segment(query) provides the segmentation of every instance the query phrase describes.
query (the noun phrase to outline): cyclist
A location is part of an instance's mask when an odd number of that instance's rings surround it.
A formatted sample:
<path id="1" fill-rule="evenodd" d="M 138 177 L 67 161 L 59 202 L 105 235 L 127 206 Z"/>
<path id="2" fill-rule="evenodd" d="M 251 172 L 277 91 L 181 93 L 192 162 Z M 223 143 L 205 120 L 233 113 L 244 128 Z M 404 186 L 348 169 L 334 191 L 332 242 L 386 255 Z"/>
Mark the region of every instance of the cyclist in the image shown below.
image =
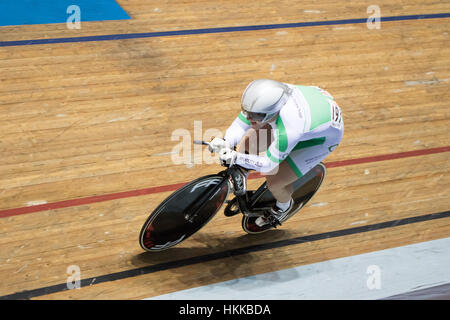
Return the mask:
<path id="1" fill-rule="evenodd" d="M 244 168 L 256 170 L 265 176 L 268 187 L 277 201 L 270 211 L 280 222 L 286 217 L 293 205 L 292 194 L 292 183 L 310 170 L 336 149 L 342 138 L 344 129 L 344 124 L 341 111 L 334 99 L 328 92 L 318 87 L 294 85 L 266 79 L 260 79 L 251 82 L 244 91 L 241 102 L 241 112 L 227 130 L 224 139 L 214 138 L 209 145 L 212 152 L 219 152 L 221 163 L 237 164 Z M 264 217 L 259 217 L 255 222 L 260 228 L 270 222 Z M 238 151 L 233 150 L 241 140 Z M 265 151 L 263 155 L 259 153 Z"/>

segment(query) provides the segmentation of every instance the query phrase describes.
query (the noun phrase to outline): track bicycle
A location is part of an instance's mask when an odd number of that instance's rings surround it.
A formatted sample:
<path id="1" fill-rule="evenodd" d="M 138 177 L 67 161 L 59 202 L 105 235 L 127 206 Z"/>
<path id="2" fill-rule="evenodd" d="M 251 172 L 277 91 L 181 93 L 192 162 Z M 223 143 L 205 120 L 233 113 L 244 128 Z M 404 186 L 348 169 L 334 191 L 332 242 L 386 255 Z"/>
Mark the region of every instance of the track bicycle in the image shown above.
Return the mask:
<path id="1" fill-rule="evenodd" d="M 226 166 L 226 169 L 216 174 L 207 175 L 194 180 L 178 189 L 165 199 L 149 216 L 142 227 L 139 238 L 140 245 L 144 250 L 153 252 L 165 250 L 177 245 L 197 232 L 212 219 L 225 203 L 224 215 L 230 217 L 242 213 L 241 225 L 243 230 L 249 234 L 259 234 L 280 226 L 303 208 L 319 189 L 326 175 L 326 166 L 321 162 L 299 179 L 293 182 L 293 196 L 294 204 L 287 215 L 280 221 L 270 213 L 270 209 L 276 201 L 265 182 L 256 190 L 247 190 L 247 180 L 246 169 L 238 165 Z M 261 216 L 265 216 L 268 224 L 261 226 L 256 225 L 256 219 Z M 235 197 L 231 200 L 227 200 L 229 193 L 233 193 Z M 204 141 L 193 141 L 205 145 L 210 145 Z"/>

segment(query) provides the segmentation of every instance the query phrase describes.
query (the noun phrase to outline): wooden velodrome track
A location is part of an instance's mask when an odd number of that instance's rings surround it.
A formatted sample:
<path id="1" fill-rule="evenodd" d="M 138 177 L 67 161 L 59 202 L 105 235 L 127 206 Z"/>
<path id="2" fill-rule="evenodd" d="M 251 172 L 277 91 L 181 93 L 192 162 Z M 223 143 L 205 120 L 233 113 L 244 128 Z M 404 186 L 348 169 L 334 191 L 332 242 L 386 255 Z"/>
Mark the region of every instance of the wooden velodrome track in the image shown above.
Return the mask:
<path id="1" fill-rule="evenodd" d="M 81 30 L 68 30 L 65 24 L 0 27 L 0 297 L 9 299 L 140 299 L 232 279 L 450 236 L 449 206 L 450 96 L 449 17 L 413 18 L 381 21 L 381 29 L 369 29 L 365 22 L 351 21 L 341 25 L 335 21 L 347 19 L 367 19 L 370 1 L 337 2 L 325 0 L 308 3 L 289 1 L 170 1 L 151 3 L 141 0 L 117 0 L 133 19 L 124 21 L 83 22 Z M 240 110 L 240 96 L 248 82 L 257 78 L 269 78 L 291 83 L 320 86 L 331 92 L 343 110 L 345 133 L 341 144 L 326 161 L 328 172 L 323 186 L 307 207 L 281 228 L 258 236 L 246 235 L 240 225 L 241 215 L 226 219 L 221 210 L 204 229 L 177 247 L 160 253 L 145 253 L 137 243 L 140 228 L 151 211 L 176 188 L 192 179 L 223 170 L 218 164 L 173 164 L 170 153 L 178 142 L 170 139 L 176 129 L 186 129 L 194 136 L 194 121 L 201 121 L 203 133 L 212 127 L 224 132 Z M 103 41 L 77 41 L 36 44 L 10 41 L 64 38 L 309 22 L 330 21 L 326 24 L 245 30 L 151 36 Z M 397 2 L 379 0 L 382 18 L 446 13 L 450 12 L 450 2 L 422 1 Z M 66 290 L 67 268 L 72 265 L 80 266 L 82 283 L 80 290 Z M 250 187 L 256 187 L 264 180 L 257 178 L 249 180 Z M 264 246 L 282 240 L 289 245 Z"/>

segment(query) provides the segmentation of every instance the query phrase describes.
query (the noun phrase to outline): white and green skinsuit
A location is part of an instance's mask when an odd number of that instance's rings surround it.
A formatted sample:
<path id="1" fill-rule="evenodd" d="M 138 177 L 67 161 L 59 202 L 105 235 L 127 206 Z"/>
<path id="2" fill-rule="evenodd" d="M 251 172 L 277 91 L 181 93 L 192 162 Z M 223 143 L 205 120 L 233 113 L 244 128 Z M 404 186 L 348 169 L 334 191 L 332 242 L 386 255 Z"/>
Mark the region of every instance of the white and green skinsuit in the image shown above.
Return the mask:
<path id="1" fill-rule="evenodd" d="M 286 160 L 294 172 L 300 177 L 305 174 L 322 160 L 337 147 L 343 137 L 344 125 L 341 110 L 329 93 L 321 88 L 313 86 L 303 86 L 287 84 L 293 91 L 277 117 L 269 123 L 272 129 L 272 142 L 263 155 L 237 153 L 236 164 L 248 169 L 252 169 L 262 173 L 272 172 L 282 161 Z M 241 112 L 227 130 L 224 139 L 233 147 L 237 145 L 251 127 L 249 122 Z"/>

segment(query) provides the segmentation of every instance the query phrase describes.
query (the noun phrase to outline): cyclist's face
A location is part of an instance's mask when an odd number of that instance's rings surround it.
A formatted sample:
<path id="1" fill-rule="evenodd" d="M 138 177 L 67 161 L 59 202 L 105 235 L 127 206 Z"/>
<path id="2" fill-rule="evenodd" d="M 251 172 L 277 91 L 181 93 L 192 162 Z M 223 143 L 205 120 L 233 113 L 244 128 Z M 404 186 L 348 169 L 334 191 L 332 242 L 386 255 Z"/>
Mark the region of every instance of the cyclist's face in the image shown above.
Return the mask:
<path id="1" fill-rule="evenodd" d="M 263 125 L 264 124 L 260 121 L 250 120 L 251 127 L 254 129 L 258 129 L 262 127 Z"/>
<path id="2" fill-rule="evenodd" d="M 246 118 L 248 120 L 252 123 L 259 123 L 265 119 L 266 115 L 265 113 L 248 112 L 242 108 L 242 112 L 243 114 Z"/>

